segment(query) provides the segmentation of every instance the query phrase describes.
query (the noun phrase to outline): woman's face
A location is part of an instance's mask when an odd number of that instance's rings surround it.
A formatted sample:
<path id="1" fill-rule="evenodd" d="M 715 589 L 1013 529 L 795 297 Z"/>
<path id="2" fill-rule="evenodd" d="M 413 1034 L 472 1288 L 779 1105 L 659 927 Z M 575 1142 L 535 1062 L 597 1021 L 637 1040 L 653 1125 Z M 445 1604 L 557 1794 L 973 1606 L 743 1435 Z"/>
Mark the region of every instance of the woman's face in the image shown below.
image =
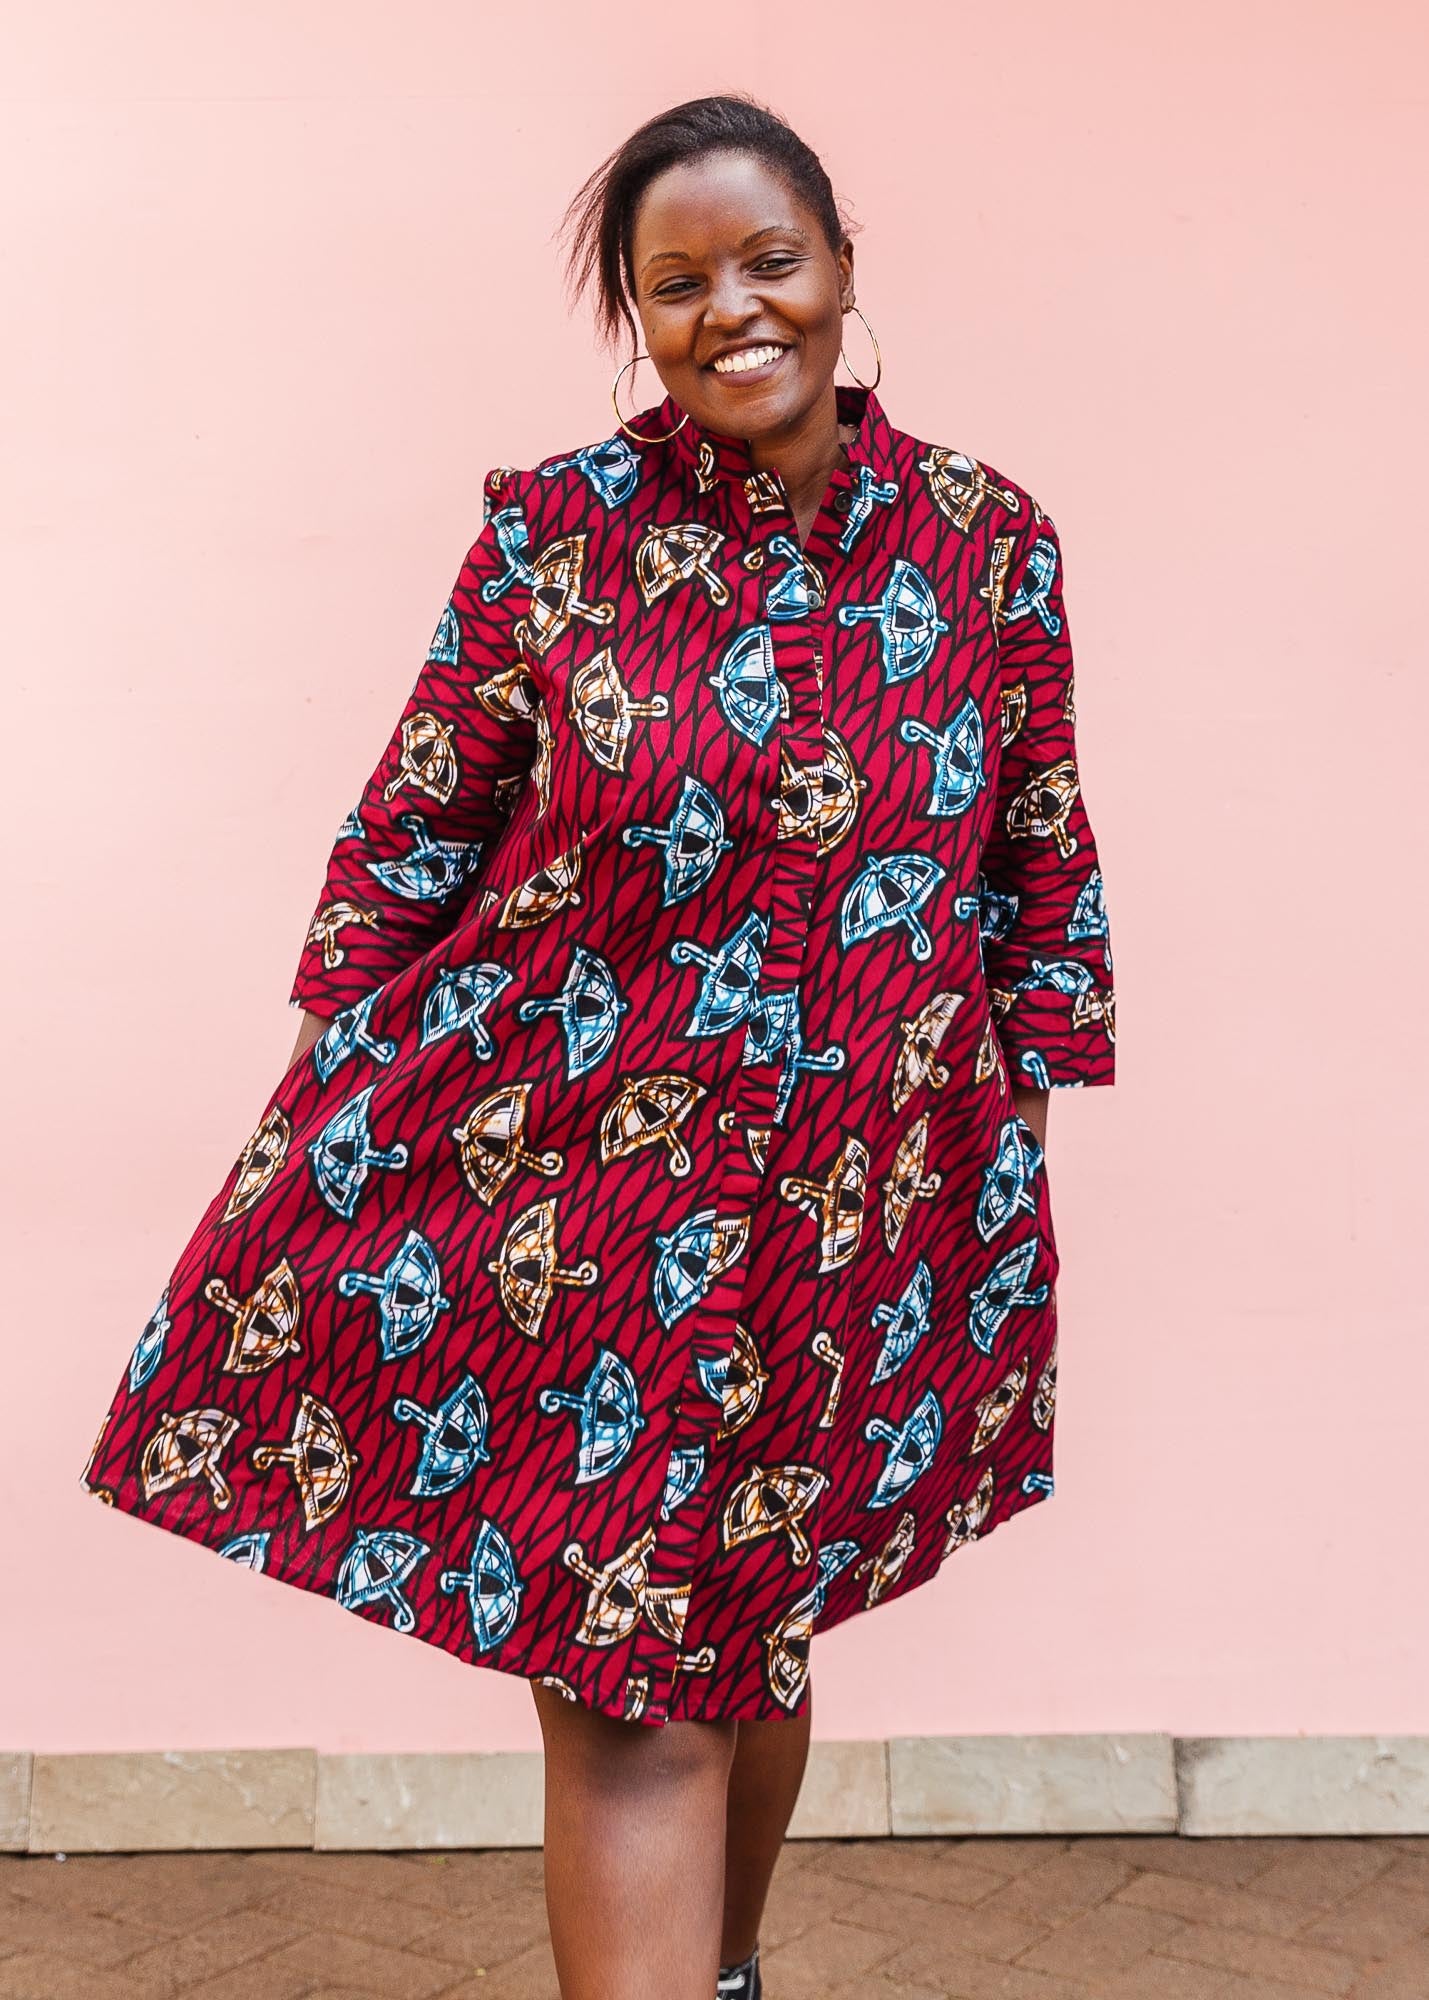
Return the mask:
<path id="1" fill-rule="evenodd" d="M 796 431 L 826 403 L 832 415 L 834 370 L 841 350 L 843 309 L 853 294 L 853 248 L 847 237 L 836 254 L 814 215 L 760 159 L 745 153 L 718 152 L 661 173 L 645 190 L 635 217 L 631 241 L 635 302 L 650 357 L 667 391 L 700 428 L 753 441 Z"/>

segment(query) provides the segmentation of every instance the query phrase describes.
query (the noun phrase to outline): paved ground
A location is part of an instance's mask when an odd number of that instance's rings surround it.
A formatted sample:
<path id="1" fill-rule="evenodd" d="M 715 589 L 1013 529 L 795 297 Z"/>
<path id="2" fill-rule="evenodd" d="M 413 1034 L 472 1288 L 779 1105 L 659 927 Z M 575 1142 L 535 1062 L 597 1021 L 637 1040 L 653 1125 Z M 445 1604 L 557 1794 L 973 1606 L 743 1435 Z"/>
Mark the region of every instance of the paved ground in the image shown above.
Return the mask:
<path id="1" fill-rule="evenodd" d="M 1145 1838 L 794 1841 L 785 1848 L 764 1929 L 768 2000 L 1188 2000 L 1429 2000 L 1429 1839 L 1204 1840 Z M 557 2000 L 536 1850 L 429 1855 L 222 1854 L 0 1859 L 0 2000 L 439 2000 Z"/>

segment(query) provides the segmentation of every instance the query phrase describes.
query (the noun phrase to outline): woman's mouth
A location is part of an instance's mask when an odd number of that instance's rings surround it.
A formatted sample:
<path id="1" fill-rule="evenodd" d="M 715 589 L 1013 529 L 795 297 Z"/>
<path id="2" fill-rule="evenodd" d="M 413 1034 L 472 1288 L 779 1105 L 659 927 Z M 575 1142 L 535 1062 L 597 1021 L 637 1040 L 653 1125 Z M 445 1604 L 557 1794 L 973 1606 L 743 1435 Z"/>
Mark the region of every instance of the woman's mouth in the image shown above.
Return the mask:
<path id="1" fill-rule="evenodd" d="M 790 350 L 787 346 L 776 343 L 767 343 L 734 351 L 718 358 L 707 366 L 723 380 L 740 383 L 762 381 L 773 373 Z"/>

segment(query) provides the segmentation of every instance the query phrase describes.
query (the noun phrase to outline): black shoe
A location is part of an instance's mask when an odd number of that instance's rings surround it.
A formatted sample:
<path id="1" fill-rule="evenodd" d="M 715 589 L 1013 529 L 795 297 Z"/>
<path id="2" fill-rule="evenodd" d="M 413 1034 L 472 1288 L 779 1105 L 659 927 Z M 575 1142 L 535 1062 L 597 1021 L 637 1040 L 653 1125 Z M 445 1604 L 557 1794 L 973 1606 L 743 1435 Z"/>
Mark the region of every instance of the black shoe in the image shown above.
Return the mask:
<path id="1" fill-rule="evenodd" d="M 739 1964 L 719 1967 L 716 1991 L 717 2000 L 762 2000 L 762 1983 L 759 1964 L 759 1946 L 757 1942 L 750 1956 Z"/>

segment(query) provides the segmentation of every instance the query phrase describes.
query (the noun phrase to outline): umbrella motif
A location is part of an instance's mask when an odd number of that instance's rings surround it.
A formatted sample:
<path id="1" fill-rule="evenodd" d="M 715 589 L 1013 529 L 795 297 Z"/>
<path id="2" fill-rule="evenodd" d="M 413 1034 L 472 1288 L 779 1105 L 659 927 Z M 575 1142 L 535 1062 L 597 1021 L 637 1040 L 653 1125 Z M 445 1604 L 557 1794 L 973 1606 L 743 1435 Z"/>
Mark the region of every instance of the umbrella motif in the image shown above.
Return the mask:
<path id="1" fill-rule="evenodd" d="M 1062 617 L 1052 608 L 1051 601 L 1057 570 L 1057 546 L 1049 537 L 1039 536 L 1030 554 L 1025 574 L 1007 609 L 1007 624 L 1030 614 L 1036 616 L 1049 638 L 1056 639 L 1062 631 Z"/>
<path id="2" fill-rule="evenodd" d="M 974 1452 L 984 1450 L 1005 1426 L 1027 1383 L 1030 1358 L 1026 1354 L 996 1387 L 976 1403 L 977 1424 L 969 1449 Z"/>
<path id="3" fill-rule="evenodd" d="M 768 553 L 777 557 L 787 565 L 783 572 L 767 586 L 764 606 L 767 619 L 778 621 L 799 619 L 823 608 L 827 595 L 826 581 L 817 565 L 806 556 L 798 543 L 786 535 L 778 534 L 771 537 L 767 545 Z"/>
<path id="4" fill-rule="evenodd" d="M 981 464 L 963 452 L 945 447 L 931 447 L 927 457 L 918 461 L 918 469 L 925 474 L 928 492 L 941 512 L 961 532 L 968 533 L 985 505 L 992 502 L 1013 513 L 1017 508 L 1017 497 L 1010 489 L 994 484 Z"/>
<path id="5" fill-rule="evenodd" d="M 870 1442 L 882 1440 L 891 1447 L 866 1505 L 870 1507 L 887 1506 L 902 1498 L 907 1491 L 929 1468 L 942 1436 L 943 1428 L 942 1410 L 934 1392 L 929 1388 L 903 1424 L 895 1426 L 880 1416 L 869 1417 L 864 1427 L 864 1435 Z"/>
<path id="6" fill-rule="evenodd" d="M 1031 1412 L 1034 1424 L 1044 1431 L 1050 1429 L 1054 1414 L 1057 1365 L 1056 1360 L 1056 1341 L 1054 1337 L 1052 1349 L 1036 1384 Z"/>
<path id="7" fill-rule="evenodd" d="M 519 1612 L 520 1598 L 525 1586 L 520 1576 L 510 1541 L 494 1523 L 483 1517 L 475 1537 L 468 1570 L 443 1570 L 438 1581 L 443 1594 L 465 1591 L 475 1643 L 480 1650 L 488 1650 L 500 1643 L 515 1626 Z"/>
<path id="8" fill-rule="evenodd" d="M 987 1243 L 1021 1211 L 1036 1216 L 1038 1203 L 1031 1182 L 1043 1163 L 1044 1153 L 1033 1132 L 1016 1114 L 1000 1125 L 995 1159 L 985 1168 L 974 1220 L 982 1240 Z"/>
<path id="9" fill-rule="evenodd" d="M 622 434 L 617 434 L 606 440 L 581 449 L 570 456 L 540 466 L 541 475 L 549 478 L 568 468 L 576 470 L 586 478 L 596 496 L 609 511 L 629 501 L 639 482 L 640 456 Z"/>
<path id="10" fill-rule="evenodd" d="M 764 622 L 743 629 L 728 645 L 709 681 L 715 690 L 721 715 L 730 726 L 756 745 L 762 745 L 778 722 L 789 713 L 788 689 L 776 674 L 771 627 Z"/>
<path id="11" fill-rule="evenodd" d="M 569 698 L 571 715 L 585 749 L 602 769 L 623 774 L 626 770 L 634 719 L 644 716 L 657 718 L 669 715 L 669 697 L 659 693 L 644 701 L 636 700 L 620 674 L 613 648 L 605 646 L 572 674 Z"/>
<path id="12" fill-rule="evenodd" d="M 420 1561 L 431 1552 L 429 1544 L 410 1534 L 393 1528 L 369 1530 L 359 1528 L 338 1572 L 335 1587 L 337 1602 L 354 1613 L 374 1604 L 385 1603 L 393 1609 L 393 1629 L 408 1634 L 415 1628 L 415 1613 L 401 1586 L 410 1579 Z"/>
<path id="13" fill-rule="evenodd" d="M 667 1327 L 698 1304 L 713 1283 L 743 1254 L 749 1240 L 750 1216 L 746 1213 L 720 1219 L 711 1206 L 686 1217 L 672 1233 L 656 1232 L 654 1240 L 658 1253 L 654 1260 L 652 1287 L 654 1303 L 662 1324 Z"/>
<path id="14" fill-rule="evenodd" d="M 555 1150 L 534 1154 L 521 1145 L 531 1087 L 529 1083 L 522 1082 L 494 1087 L 473 1103 L 462 1123 L 453 1132 L 463 1175 L 472 1192 L 489 1205 L 522 1167 L 550 1176 L 562 1172 L 565 1157 Z"/>
<path id="15" fill-rule="evenodd" d="M 872 1324 L 884 1326 L 883 1339 L 871 1378 L 875 1384 L 889 1379 L 907 1360 L 919 1342 L 930 1330 L 933 1293 L 933 1276 L 927 1261 L 920 1256 L 904 1289 L 894 1303 L 881 1302 L 875 1305 L 871 1317 Z"/>
<path id="16" fill-rule="evenodd" d="M 574 1635 L 582 1643 L 594 1646 L 611 1646 L 632 1635 L 639 1622 L 648 1578 L 649 1558 L 655 1542 L 655 1531 L 651 1526 L 604 1566 L 593 1566 L 586 1558 L 580 1540 L 571 1540 L 562 1551 L 563 1563 L 590 1585 L 581 1621 Z"/>
<path id="17" fill-rule="evenodd" d="M 633 822 L 622 830 L 623 844 L 633 848 L 643 843 L 658 845 L 664 850 L 662 900 L 666 908 L 705 889 L 715 871 L 721 854 L 733 850 L 734 842 L 726 836 L 723 810 L 716 794 L 701 780 L 687 773 L 668 826 Z"/>
<path id="18" fill-rule="evenodd" d="M 890 1255 L 895 1252 L 915 1200 L 932 1198 L 941 1187 L 942 1177 L 938 1172 L 924 1173 L 929 1116 L 925 1112 L 913 1124 L 900 1142 L 887 1179 L 883 1183 L 883 1234 Z"/>
<path id="19" fill-rule="evenodd" d="M 517 620 L 514 631 L 518 644 L 541 656 L 569 630 L 574 619 L 579 618 L 601 629 L 609 626 L 615 618 L 615 605 L 609 602 L 587 602 L 581 597 L 587 536 L 579 533 L 550 542 L 540 551 L 523 580 L 530 583 L 531 593 L 528 612 Z"/>
<path id="20" fill-rule="evenodd" d="M 392 1404 L 394 1417 L 419 1424 L 425 1433 L 410 1493 L 415 1498 L 439 1497 L 454 1490 L 470 1478 L 480 1463 L 489 1462 L 491 1456 L 486 1444 L 489 1416 L 487 1399 L 475 1377 L 467 1371 L 432 1411 L 412 1397 L 398 1396 Z"/>
<path id="21" fill-rule="evenodd" d="M 320 945 L 324 968 L 333 971 L 345 961 L 346 953 L 337 936 L 338 931 L 350 926 L 376 928 L 379 922 L 378 911 L 344 900 L 338 900 L 319 909 L 310 925 L 307 937 L 309 943 Z"/>
<path id="22" fill-rule="evenodd" d="M 506 565 L 502 574 L 483 583 L 480 592 L 483 603 L 492 604 L 518 583 L 535 589 L 538 573 L 529 558 L 530 540 L 528 526 L 520 506 L 510 505 L 488 512 L 487 523 L 491 528 Z M 454 652 L 450 664 L 457 663 Z"/>
<path id="23" fill-rule="evenodd" d="M 838 610 L 838 622 L 846 628 L 866 619 L 878 624 L 885 683 L 892 684 L 912 678 L 927 666 L 939 635 L 951 630 L 950 624 L 940 617 L 936 596 L 925 574 L 914 564 L 901 557 L 896 559 L 882 597 L 870 604 L 845 604 Z"/>
<path id="24" fill-rule="evenodd" d="M 703 1478 L 706 1459 L 705 1445 L 699 1444 L 690 1447 L 677 1446 L 673 1449 L 667 1468 L 666 1481 L 659 1509 L 659 1516 L 662 1521 L 668 1520 L 683 1502 L 696 1491 Z"/>
<path id="25" fill-rule="evenodd" d="M 947 874 L 945 868 L 930 857 L 910 850 L 885 856 L 867 855 L 860 871 L 846 892 L 840 908 L 841 940 L 845 948 L 898 925 L 906 926 L 912 938 L 912 956 L 921 963 L 932 955 L 932 939 L 918 913 Z"/>
<path id="26" fill-rule="evenodd" d="M 1032 774 L 1016 792 L 1006 808 L 1005 823 L 1011 837 L 1029 839 L 1051 839 L 1064 860 L 1077 850 L 1078 842 L 1066 825 L 1081 787 L 1075 761 L 1068 758 Z"/>
<path id="27" fill-rule="evenodd" d="M 816 1555 L 816 1576 L 809 1589 L 790 1605 L 771 1631 L 763 1635 L 766 1649 L 765 1680 L 774 1698 L 791 1711 L 797 1706 L 807 1682 L 814 1621 L 824 1606 L 830 1581 L 859 1555 L 859 1543 L 845 1538 L 821 1546 Z"/>
<path id="28" fill-rule="evenodd" d="M 798 764 L 781 748 L 780 788 L 770 803 L 778 816 L 777 838 L 814 838 L 820 856 L 833 852 L 851 832 L 859 807 L 859 794 L 867 790 L 869 782 L 857 769 L 847 744 L 830 725 L 823 725 L 824 757 L 816 764 Z"/>
<path id="29" fill-rule="evenodd" d="M 407 900 L 441 901 L 463 886 L 477 870 L 482 843 L 439 840 L 433 837 L 422 814 L 413 812 L 400 815 L 398 823 L 408 834 L 412 844 L 409 853 L 400 859 L 364 863 L 367 870 L 393 892 Z"/>
<path id="30" fill-rule="evenodd" d="M 933 994 L 912 1020 L 899 1022 L 901 1045 L 894 1067 L 891 1092 L 893 1110 L 901 1111 L 916 1090 L 925 1086 L 933 1090 L 944 1089 L 952 1074 L 948 1065 L 937 1060 L 937 1052 L 956 1011 L 966 997 L 963 993 L 949 990 Z"/>
<path id="31" fill-rule="evenodd" d="M 885 1596 L 901 1575 L 913 1552 L 916 1536 L 916 1517 L 910 1509 L 901 1515 L 887 1540 L 876 1555 L 867 1557 L 855 1566 L 854 1575 L 868 1575 L 864 1608 L 871 1608 Z"/>
<path id="32" fill-rule="evenodd" d="M 424 1048 L 443 1038 L 464 1030 L 470 1033 L 477 1055 L 483 1060 L 492 1060 L 497 1053 L 496 1044 L 486 1024 L 485 1015 L 514 976 L 508 969 L 496 963 L 482 962 L 457 968 L 441 968 L 423 1003 L 421 1044 Z"/>
<path id="33" fill-rule="evenodd" d="M 707 1087 L 686 1075 L 674 1072 L 659 1072 L 627 1079 L 602 1116 L 599 1129 L 601 1159 L 604 1163 L 633 1156 L 641 1147 L 662 1144 L 668 1149 L 670 1172 L 679 1179 L 688 1175 L 694 1162 L 677 1129 L 700 1099 L 707 1094 Z"/>
<path id="34" fill-rule="evenodd" d="M 227 1354 L 221 1365 L 225 1372 L 242 1375 L 260 1373 L 299 1348 L 297 1331 L 301 1316 L 301 1295 L 295 1271 L 285 1257 L 263 1277 L 251 1295 L 244 1300 L 233 1296 L 220 1276 L 211 1277 L 204 1286 L 204 1297 L 235 1320 Z"/>
<path id="35" fill-rule="evenodd" d="M 166 1287 L 140 1334 L 132 1353 L 128 1371 L 128 1384 L 131 1392 L 136 1391 L 150 1379 L 159 1365 L 172 1324 L 169 1312 L 169 1291 Z"/>
<path id="36" fill-rule="evenodd" d="M 460 629 L 454 605 L 450 598 L 442 612 L 426 655 L 428 662 L 452 665 L 457 664 L 460 644 Z"/>
<path id="37" fill-rule="evenodd" d="M 441 1313 L 451 1310 L 451 1301 L 441 1294 L 439 1261 L 429 1241 L 415 1229 L 408 1231 L 402 1243 L 381 1273 L 370 1274 L 355 1270 L 341 1272 L 336 1287 L 343 1298 L 370 1295 L 378 1302 L 381 1353 L 386 1360 L 394 1360 L 414 1351 L 430 1336 Z"/>
<path id="38" fill-rule="evenodd" d="M 938 732 L 914 716 L 904 718 L 899 728 L 902 742 L 924 744 L 934 750 L 934 772 L 928 811 L 932 816 L 951 817 L 967 811 L 987 782 L 983 763 L 984 735 L 981 713 L 971 696 L 966 699 L 950 725 Z"/>
<path id="39" fill-rule="evenodd" d="M 731 602 L 731 592 L 713 562 L 726 537 L 722 532 L 700 523 L 659 523 L 644 530 L 633 557 L 636 579 L 647 608 L 680 584 L 697 579 L 705 585 L 711 604 L 723 608 Z"/>
<path id="40" fill-rule="evenodd" d="M 253 1467 L 261 1472 L 285 1463 L 290 1469 L 299 1494 L 306 1530 L 311 1531 L 328 1521 L 348 1497 L 357 1456 L 347 1440 L 336 1412 L 309 1392 L 302 1390 L 289 1441 L 285 1446 L 270 1442 L 257 1445 L 250 1454 Z"/>
<path id="41" fill-rule="evenodd" d="M 272 1537 L 271 1531 L 264 1530 L 242 1534 L 231 1539 L 217 1548 L 218 1554 L 244 1568 L 260 1573 L 265 1571 L 269 1547 Z"/>
<path id="42" fill-rule="evenodd" d="M 803 1038 L 799 988 L 763 994 L 747 1027 L 741 1065 L 778 1064 L 780 1075 L 773 1116 L 775 1124 L 782 1124 L 798 1076 L 805 1072 L 836 1073 L 844 1067 L 847 1052 L 841 1044 L 832 1044 L 818 1055 L 808 1051 Z"/>
<path id="43" fill-rule="evenodd" d="M 395 1040 L 374 1038 L 370 1029 L 371 1015 L 381 995 L 377 988 L 350 1007 L 339 1012 L 313 1046 L 314 1066 L 320 1079 L 326 1083 L 340 1066 L 361 1050 L 378 1064 L 385 1065 L 396 1055 L 398 1046 Z"/>
<path id="44" fill-rule="evenodd" d="M 762 954 L 769 932 L 769 917 L 753 909 L 724 943 L 711 953 L 694 940 L 678 939 L 670 946 L 670 958 L 677 965 L 699 964 L 705 969 L 691 1021 L 685 1032 L 692 1036 L 716 1035 L 747 1024 L 757 1004 Z"/>
<path id="45" fill-rule="evenodd" d="M 1103 961 L 1109 972 L 1111 968 L 1108 919 L 1104 896 L 1104 883 L 1101 867 L 1095 867 L 1078 893 L 1065 933 L 1069 943 L 1099 938 L 1104 941 Z"/>
<path id="46" fill-rule="evenodd" d="M 401 1141 L 384 1151 L 374 1147 L 370 1129 L 370 1102 L 376 1085 L 370 1085 L 346 1102 L 307 1148 L 318 1188 L 328 1205 L 345 1219 L 351 1219 L 370 1169 L 400 1170 L 407 1165 L 408 1149 Z"/>
<path id="47" fill-rule="evenodd" d="M 555 1387 L 542 1388 L 536 1400 L 542 1412 L 551 1416 L 566 1408 L 577 1416 L 578 1438 L 576 1484 L 588 1484 L 616 1470 L 627 1459 L 648 1419 L 641 1413 L 638 1383 L 629 1366 L 614 1350 L 603 1345 L 577 1394 Z"/>
<path id="48" fill-rule="evenodd" d="M 459 777 L 459 765 L 453 742 L 454 722 L 443 723 L 431 713 L 420 711 L 403 719 L 400 729 L 400 753 L 397 773 L 384 787 L 383 798 L 390 801 L 402 787 L 409 785 L 444 804 L 449 803 L 455 792 Z"/>
<path id="49" fill-rule="evenodd" d="M 855 1259 L 861 1238 L 869 1159 L 868 1149 L 856 1135 L 846 1133 L 827 1180 L 822 1182 L 791 1174 L 781 1177 L 778 1191 L 820 1224 L 820 1272 L 838 1268 Z"/>
<path id="50" fill-rule="evenodd" d="M 571 1081 L 596 1067 L 610 1052 L 615 1042 L 620 1016 L 631 1004 L 618 990 L 612 969 L 606 959 L 579 943 L 573 947 L 571 968 L 558 995 L 527 998 L 517 1009 L 521 1022 L 530 1022 L 549 1012 L 559 1017 L 565 1042 L 567 1078 Z"/>
<path id="51" fill-rule="evenodd" d="M 788 1535 L 792 1560 L 799 1566 L 811 1560 L 814 1552 L 802 1522 L 829 1483 L 827 1472 L 809 1465 L 787 1464 L 766 1468 L 756 1463 L 733 1487 L 726 1502 L 722 1518 L 723 1547 L 728 1550 L 779 1532 Z"/>
<path id="52" fill-rule="evenodd" d="M 599 1266 L 588 1257 L 569 1270 L 559 1266 L 555 1237 L 556 1207 L 554 1200 L 541 1200 L 514 1217 L 503 1238 L 498 1257 L 485 1266 L 497 1279 L 498 1293 L 505 1311 L 520 1331 L 533 1339 L 539 1337 L 542 1321 L 557 1284 L 591 1286 L 599 1280 Z"/>
<path id="53" fill-rule="evenodd" d="M 942 1552 L 945 1558 L 959 1548 L 976 1539 L 990 1515 L 995 1485 L 993 1466 L 989 1465 L 984 1469 L 973 1495 L 967 1502 L 955 1502 L 944 1517 L 949 1530 Z"/>
<path id="54" fill-rule="evenodd" d="M 838 543 L 841 553 L 848 554 L 864 528 L 871 519 L 876 506 L 890 505 L 899 495 L 900 487 L 896 480 L 879 481 L 871 466 L 861 464 L 855 468 L 855 483 L 847 518 Z"/>
<path id="55" fill-rule="evenodd" d="M 161 1413 L 156 1430 L 147 1441 L 141 1456 L 140 1471 L 146 1497 L 151 1498 L 191 1481 L 202 1480 L 208 1487 L 214 1506 L 223 1511 L 232 1504 L 233 1492 L 218 1460 L 240 1425 L 237 1417 L 221 1409 L 203 1406 L 178 1414 Z"/>
<path id="56" fill-rule="evenodd" d="M 991 1354 L 996 1335 L 1015 1308 L 1041 1306 L 1049 1297 L 1049 1287 L 1044 1283 L 1031 1290 L 1025 1288 L 1038 1254 L 1039 1239 L 1034 1235 L 1025 1242 L 1014 1246 L 1004 1253 L 987 1275 L 970 1293 L 969 1334 L 974 1346 L 983 1354 Z"/>

